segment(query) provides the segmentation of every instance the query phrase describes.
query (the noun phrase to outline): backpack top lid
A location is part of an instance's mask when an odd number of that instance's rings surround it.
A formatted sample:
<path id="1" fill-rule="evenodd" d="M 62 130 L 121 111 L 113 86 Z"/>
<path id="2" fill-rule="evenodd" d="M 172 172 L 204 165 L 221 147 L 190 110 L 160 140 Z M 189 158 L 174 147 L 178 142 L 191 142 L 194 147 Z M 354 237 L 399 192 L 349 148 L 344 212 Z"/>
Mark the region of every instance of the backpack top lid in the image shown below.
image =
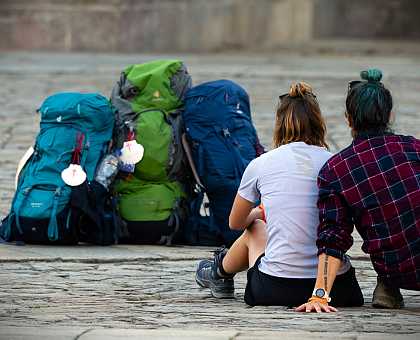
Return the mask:
<path id="1" fill-rule="evenodd" d="M 187 91 L 185 98 L 186 101 L 192 101 L 199 104 L 203 103 L 207 100 L 214 101 L 214 98 L 223 95 L 223 100 L 225 105 L 237 105 L 243 113 L 251 119 L 251 111 L 248 94 L 243 87 L 231 80 L 223 79 L 211 81 L 197 85 Z"/>
<path id="2" fill-rule="evenodd" d="M 130 100 L 133 112 L 139 112 L 146 109 L 158 109 L 166 111 L 174 110 L 183 105 L 183 98 L 187 89 L 191 87 L 191 79 L 182 61 L 176 60 L 159 60 L 141 64 L 137 64 L 129 66 L 123 71 L 127 79 L 136 89 L 137 93 L 133 93 L 132 98 L 125 98 Z"/>
<path id="3" fill-rule="evenodd" d="M 59 123 L 77 125 L 83 130 L 102 131 L 107 130 L 112 132 L 112 128 L 114 123 L 114 110 L 107 98 L 97 93 L 86 93 L 62 92 L 50 96 L 42 103 L 41 107 L 37 110 L 41 116 L 41 127 L 46 127 L 50 125 Z"/>
<path id="4" fill-rule="evenodd" d="M 226 80 L 222 79 L 203 83 L 196 86 L 187 91 L 185 102 L 185 110 L 182 114 L 186 125 L 193 126 L 213 125 L 215 122 L 222 126 L 230 116 L 251 121 L 250 102 L 247 92 L 238 84 L 230 80 Z M 228 110 L 230 113 L 226 114 Z"/>

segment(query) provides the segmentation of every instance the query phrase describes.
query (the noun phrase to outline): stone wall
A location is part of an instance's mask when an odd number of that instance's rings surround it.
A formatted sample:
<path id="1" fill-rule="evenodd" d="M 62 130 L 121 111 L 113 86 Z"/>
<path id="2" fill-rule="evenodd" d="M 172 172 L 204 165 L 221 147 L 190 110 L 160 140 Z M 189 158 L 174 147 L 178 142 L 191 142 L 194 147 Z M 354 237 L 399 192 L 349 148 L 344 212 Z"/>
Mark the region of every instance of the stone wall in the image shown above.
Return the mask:
<path id="1" fill-rule="evenodd" d="M 416 21 L 420 2 L 416 0 L 270 0 L 0 0 L 0 49 L 15 49 L 69 51 L 148 52 L 182 51 L 189 52 L 232 50 L 271 50 L 288 45 L 301 45 L 316 38 L 369 38 L 378 37 L 387 38 L 420 39 L 420 28 Z"/>
<path id="2" fill-rule="evenodd" d="M 420 0 L 414 0 L 316 0 L 314 8 L 315 24 L 313 33 L 314 37 L 327 38 L 370 38 L 412 40 L 420 40 L 420 27 L 419 23 L 420 9 Z"/>

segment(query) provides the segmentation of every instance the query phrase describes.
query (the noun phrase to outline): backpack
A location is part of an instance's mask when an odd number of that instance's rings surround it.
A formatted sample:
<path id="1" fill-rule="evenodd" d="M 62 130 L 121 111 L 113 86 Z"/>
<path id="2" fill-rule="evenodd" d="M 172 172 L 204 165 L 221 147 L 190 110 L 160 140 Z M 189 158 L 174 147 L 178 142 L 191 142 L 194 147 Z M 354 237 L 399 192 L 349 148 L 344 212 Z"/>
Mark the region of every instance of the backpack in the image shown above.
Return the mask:
<path id="1" fill-rule="evenodd" d="M 71 203 L 75 188 L 65 184 L 61 176 L 62 171 L 70 165 L 77 148 L 80 164 L 86 174 L 86 182 L 81 186 L 86 187 L 94 178 L 97 165 L 103 156 L 108 150 L 108 146 L 111 139 L 114 123 L 114 112 L 108 100 L 99 94 L 65 93 L 57 93 L 47 98 L 38 110 L 41 116 L 39 133 L 35 140 L 34 151 L 19 174 L 16 192 L 12 202 L 10 214 L 3 221 L 0 230 L 0 236 L 7 241 L 17 240 L 32 243 L 74 244 L 79 241 L 79 223 L 83 215 L 82 211 L 73 207 Z"/>
<path id="2" fill-rule="evenodd" d="M 249 97 L 245 90 L 234 82 L 227 80 L 219 80 L 201 84 L 188 91 L 185 100 L 185 109 L 182 115 L 186 133 L 186 139 L 191 150 L 192 165 L 198 177 L 195 196 L 190 205 L 190 215 L 185 232 L 185 236 L 189 243 L 200 245 L 231 245 L 241 233 L 241 231 L 231 231 L 228 225 L 230 211 L 244 171 L 250 161 L 264 152 L 251 119 Z"/>
<path id="3" fill-rule="evenodd" d="M 163 233 L 161 239 L 155 242 L 170 244 L 173 238 L 178 231 L 185 216 L 185 204 L 186 192 L 183 183 L 187 182 L 187 164 L 184 158 L 181 142 L 181 130 L 182 126 L 180 113 L 183 107 L 183 98 L 186 92 L 191 86 L 191 78 L 182 62 L 177 60 L 160 60 L 142 64 L 132 65 L 126 68 L 122 73 L 119 81 L 112 91 L 111 101 L 117 110 L 116 132 L 114 136 L 114 144 L 120 148 L 129 131 L 134 132 L 136 141 L 144 146 L 144 155 L 142 160 L 136 165 L 133 173 L 126 174 L 116 182 L 115 189 L 118 199 L 119 212 L 126 223 L 131 236 L 126 241 L 131 242 L 143 242 L 135 239 L 136 229 L 143 228 L 146 232 L 155 226 L 163 229 L 167 226 L 170 231 Z"/>

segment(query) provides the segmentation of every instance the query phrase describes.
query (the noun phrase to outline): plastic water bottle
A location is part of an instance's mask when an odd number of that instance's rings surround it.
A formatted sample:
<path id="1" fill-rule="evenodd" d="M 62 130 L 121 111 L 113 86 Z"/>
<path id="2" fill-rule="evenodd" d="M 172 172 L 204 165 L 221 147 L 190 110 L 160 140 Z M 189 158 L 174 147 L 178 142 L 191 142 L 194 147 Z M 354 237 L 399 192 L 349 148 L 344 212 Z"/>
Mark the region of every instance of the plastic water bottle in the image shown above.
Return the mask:
<path id="1" fill-rule="evenodd" d="M 112 154 L 108 154 L 108 155 L 104 157 L 99 166 L 95 177 L 95 180 L 107 189 L 109 189 L 109 187 L 118 173 L 118 165 L 119 161 L 118 157 Z"/>

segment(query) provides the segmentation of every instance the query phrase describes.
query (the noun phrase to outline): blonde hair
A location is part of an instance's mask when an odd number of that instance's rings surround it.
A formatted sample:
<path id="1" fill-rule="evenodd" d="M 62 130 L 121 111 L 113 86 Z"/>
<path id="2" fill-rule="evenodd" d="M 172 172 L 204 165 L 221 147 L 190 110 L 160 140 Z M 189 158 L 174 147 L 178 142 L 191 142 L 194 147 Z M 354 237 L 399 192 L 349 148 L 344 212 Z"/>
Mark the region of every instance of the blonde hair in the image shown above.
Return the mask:
<path id="1" fill-rule="evenodd" d="M 329 148 L 325 140 L 326 128 L 317 99 L 310 85 L 304 82 L 299 82 L 295 84 L 292 84 L 288 93 L 280 97 L 280 102 L 276 114 L 276 119 L 273 137 L 273 143 L 274 147 L 298 141 L 302 141 L 310 145 L 315 145 Z"/>

